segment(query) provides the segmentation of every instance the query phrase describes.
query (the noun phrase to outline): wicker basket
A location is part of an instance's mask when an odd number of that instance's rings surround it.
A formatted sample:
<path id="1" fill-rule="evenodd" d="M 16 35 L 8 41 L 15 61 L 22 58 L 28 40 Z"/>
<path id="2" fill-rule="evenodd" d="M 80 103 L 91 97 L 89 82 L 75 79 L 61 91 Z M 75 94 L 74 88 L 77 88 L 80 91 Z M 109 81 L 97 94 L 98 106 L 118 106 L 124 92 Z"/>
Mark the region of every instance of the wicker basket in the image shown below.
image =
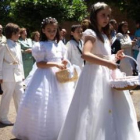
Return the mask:
<path id="1" fill-rule="evenodd" d="M 113 87 L 113 89 L 120 90 L 131 90 L 135 89 L 138 85 L 140 85 L 139 79 L 138 78 L 136 83 L 132 85 L 128 85 L 124 87 Z M 137 65 L 138 66 L 139 65 L 137 61 L 132 57 L 127 55 L 126 54 L 124 58 L 128 58 L 133 60 Z M 136 76 L 126 76 L 125 79 L 129 78 L 133 77 L 132 78 Z"/>
<path id="2" fill-rule="evenodd" d="M 78 79 L 78 74 L 75 68 L 74 69 L 73 77 L 71 78 L 69 77 L 70 73 L 68 70 L 68 69 L 61 70 L 57 72 L 56 73 L 56 77 L 59 82 L 62 83 L 70 82 L 75 81 Z"/>
<path id="3" fill-rule="evenodd" d="M 112 89 L 121 90 L 131 90 L 135 89 L 138 85 L 134 85 L 132 86 L 128 86 L 121 88 L 112 87 L 114 88 Z"/>

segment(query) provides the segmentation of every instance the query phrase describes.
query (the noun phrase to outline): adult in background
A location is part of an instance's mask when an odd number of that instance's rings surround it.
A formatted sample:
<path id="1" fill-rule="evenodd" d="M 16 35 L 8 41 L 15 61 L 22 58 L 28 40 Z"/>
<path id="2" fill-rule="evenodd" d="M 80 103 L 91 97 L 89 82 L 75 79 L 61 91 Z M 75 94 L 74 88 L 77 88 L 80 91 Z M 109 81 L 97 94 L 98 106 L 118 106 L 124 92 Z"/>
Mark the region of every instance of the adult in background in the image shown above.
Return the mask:
<path id="1" fill-rule="evenodd" d="M 21 28 L 20 32 L 20 36 L 19 40 L 18 40 L 21 46 L 22 52 L 22 56 L 23 62 L 24 72 L 25 78 L 27 77 L 32 68 L 34 61 L 33 57 L 32 56 L 32 45 L 33 47 L 32 40 L 29 38 L 27 38 L 27 33 L 26 28 Z"/>
<path id="2" fill-rule="evenodd" d="M 83 31 L 83 32 L 87 29 L 88 29 L 91 23 L 89 19 L 84 19 L 81 23 L 81 24 Z"/>
<path id="3" fill-rule="evenodd" d="M 72 25 L 71 28 L 71 34 L 70 38 L 72 38 L 67 42 L 66 47 L 67 45 L 67 57 L 68 59 L 71 63 L 72 64 L 79 66 L 80 70 L 81 68 L 81 71 L 84 66 L 84 61 L 81 57 L 83 48 L 82 33 L 83 32 L 82 28 L 80 24 L 75 24 L 77 25 Z"/>
<path id="4" fill-rule="evenodd" d="M 110 28 L 111 42 L 111 52 L 112 54 L 116 54 L 118 50 L 122 49 L 121 48 L 121 44 L 119 39 L 116 38 L 118 37 L 116 37 L 118 25 L 116 20 L 115 19 L 111 19 L 109 23 Z"/>
<path id="5" fill-rule="evenodd" d="M 35 43 L 40 41 L 40 35 L 39 31 L 34 31 L 33 33 L 32 31 L 31 38 L 34 46 L 34 42 Z"/>
<path id="6" fill-rule="evenodd" d="M 67 32 L 66 29 L 63 28 L 59 26 L 60 36 L 61 39 L 64 44 L 68 43 L 67 42 L 66 37 Z"/>
<path id="7" fill-rule="evenodd" d="M 118 28 L 118 32 L 116 36 L 120 41 L 121 45 L 121 49 L 125 50 L 124 51 L 124 55 L 125 54 L 132 57 L 132 48 L 135 44 L 135 42 L 133 39 L 132 41 L 128 33 L 128 23 L 126 21 L 122 21 L 119 25 Z M 128 58 L 123 58 L 120 63 L 120 67 L 121 71 L 125 72 L 127 76 L 129 76 L 133 75 L 134 65 L 134 64 L 133 60 L 132 60 Z"/>

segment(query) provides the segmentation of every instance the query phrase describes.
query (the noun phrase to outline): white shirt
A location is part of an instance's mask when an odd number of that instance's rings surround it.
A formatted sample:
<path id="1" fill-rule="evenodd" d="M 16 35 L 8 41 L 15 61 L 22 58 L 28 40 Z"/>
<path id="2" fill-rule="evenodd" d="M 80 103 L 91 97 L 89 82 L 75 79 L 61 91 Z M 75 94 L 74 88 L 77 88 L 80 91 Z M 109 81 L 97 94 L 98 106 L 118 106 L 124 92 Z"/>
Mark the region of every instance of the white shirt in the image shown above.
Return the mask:
<path id="1" fill-rule="evenodd" d="M 72 63 L 70 64 L 74 64 L 80 67 L 80 69 L 82 69 L 84 65 L 84 61 L 81 57 L 82 54 L 80 52 L 77 47 L 78 45 L 79 44 L 75 41 L 73 40 L 69 40 L 71 41 L 68 41 L 67 45 L 66 43 L 67 49 L 67 59 Z M 79 48 L 82 52 L 83 48 L 83 41 L 81 41 L 82 43 L 80 48 Z"/>

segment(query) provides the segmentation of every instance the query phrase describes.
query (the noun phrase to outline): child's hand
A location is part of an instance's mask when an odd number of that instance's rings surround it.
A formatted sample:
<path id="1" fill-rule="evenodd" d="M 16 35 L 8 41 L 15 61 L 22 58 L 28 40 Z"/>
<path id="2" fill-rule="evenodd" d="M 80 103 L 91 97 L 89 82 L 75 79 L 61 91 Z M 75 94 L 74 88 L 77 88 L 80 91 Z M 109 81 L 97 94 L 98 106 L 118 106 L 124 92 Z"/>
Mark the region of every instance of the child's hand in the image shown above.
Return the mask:
<path id="1" fill-rule="evenodd" d="M 113 62 L 110 61 L 107 66 L 109 69 L 115 70 L 117 68 L 117 64 Z"/>
<path id="2" fill-rule="evenodd" d="M 123 58 L 124 58 L 125 54 L 124 55 L 123 50 L 119 50 L 116 54 L 116 59 L 119 60 Z"/>
<path id="3" fill-rule="evenodd" d="M 32 51 L 32 49 L 27 49 L 26 48 L 25 53 L 31 53 Z"/>
<path id="4" fill-rule="evenodd" d="M 66 60 L 62 60 L 62 64 L 64 64 L 66 66 L 68 63 L 68 61 Z"/>
<path id="5" fill-rule="evenodd" d="M 62 69 L 66 69 L 66 65 L 62 64 L 57 64 L 56 67 L 62 70 Z"/>

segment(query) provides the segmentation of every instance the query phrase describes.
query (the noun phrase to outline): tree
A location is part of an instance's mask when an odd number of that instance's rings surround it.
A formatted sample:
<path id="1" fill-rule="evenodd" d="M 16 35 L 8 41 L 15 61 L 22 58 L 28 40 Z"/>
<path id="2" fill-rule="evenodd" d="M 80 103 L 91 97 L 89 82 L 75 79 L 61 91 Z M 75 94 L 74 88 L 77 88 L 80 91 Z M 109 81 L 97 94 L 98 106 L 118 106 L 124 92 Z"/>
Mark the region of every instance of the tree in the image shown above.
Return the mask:
<path id="1" fill-rule="evenodd" d="M 30 29 L 31 31 L 40 28 L 40 24 L 43 18 L 51 16 L 54 17 L 60 22 L 67 20 L 72 21 L 80 21 L 87 16 L 87 7 L 85 3 L 81 0 L 72 0 L 74 1 L 66 0 L 17 0 L 10 3 L 10 8 L 9 17 L 13 20 L 11 21 L 15 22 L 21 26 L 23 26 Z"/>
<path id="2" fill-rule="evenodd" d="M 9 6 L 10 0 L 1 0 L 0 5 L 0 24 L 5 25 L 10 19 L 9 15 L 10 5 Z"/>
<path id="3" fill-rule="evenodd" d="M 128 12 L 127 13 L 128 18 L 130 18 L 134 20 L 140 20 L 140 13 L 139 15 L 140 4 L 139 0 L 114 0 L 116 1 L 109 0 L 105 0 L 103 1 L 111 6 L 115 6 L 119 8 L 122 13 L 124 12 Z M 90 5 L 95 3 L 99 1 L 97 0 L 85 0 L 85 2 L 86 2 L 89 7 Z"/>

